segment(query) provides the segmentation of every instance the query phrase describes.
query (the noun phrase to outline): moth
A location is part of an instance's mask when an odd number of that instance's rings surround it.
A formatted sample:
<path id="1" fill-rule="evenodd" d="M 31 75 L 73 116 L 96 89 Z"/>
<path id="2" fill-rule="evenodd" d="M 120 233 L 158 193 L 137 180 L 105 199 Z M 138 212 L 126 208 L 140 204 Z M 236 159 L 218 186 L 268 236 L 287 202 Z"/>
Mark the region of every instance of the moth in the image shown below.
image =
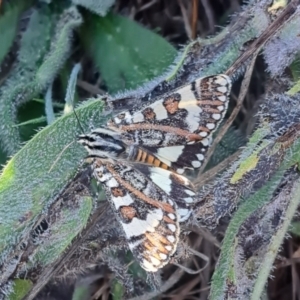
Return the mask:
<path id="1" fill-rule="evenodd" d="M 78 140 L 88 151 L 96 180 L 103 184 L 108 199 L 122 227 L 130 249 L 140 264 L 146 271 L 155 272 L 167 264 L 176 250 L 180 231 L 180 222 L 184 222 L 189 218 L 196 193 L 190 181 L 182 175 L 186 169 L 192 169 L 199 168 L 205 158 L 205 154 L 211 142 L 212 135 L 225 115 L 228 105 L 231 81 L 228 76 L 222 74 L 200 78 L 188 85 L 183 86 L 148 103 L 137 109 L 126 110 L 119 113 L 110 120 L 105 128 L 99 128 L 86 135 L 80 135 Z"/>

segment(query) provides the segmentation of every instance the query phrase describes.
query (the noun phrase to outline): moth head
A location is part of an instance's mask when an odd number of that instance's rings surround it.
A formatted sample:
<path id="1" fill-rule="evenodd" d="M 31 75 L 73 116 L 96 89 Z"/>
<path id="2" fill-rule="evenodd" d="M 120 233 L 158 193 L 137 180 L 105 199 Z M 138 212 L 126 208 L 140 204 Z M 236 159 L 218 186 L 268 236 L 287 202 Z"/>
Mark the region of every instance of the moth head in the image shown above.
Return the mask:
<path id="1" fill-rule="evenodd" d="M 121 154 L 125 152 L 126 148 L 124 144 L 120 139 L 118 134 L 116 132 L 103 128 L 97 128 L 88 134 L 78 135 L 78 142 L 84 146 L 88 152 L 89 156 L 103 158 L 112 158 L 120 156 Z"/>

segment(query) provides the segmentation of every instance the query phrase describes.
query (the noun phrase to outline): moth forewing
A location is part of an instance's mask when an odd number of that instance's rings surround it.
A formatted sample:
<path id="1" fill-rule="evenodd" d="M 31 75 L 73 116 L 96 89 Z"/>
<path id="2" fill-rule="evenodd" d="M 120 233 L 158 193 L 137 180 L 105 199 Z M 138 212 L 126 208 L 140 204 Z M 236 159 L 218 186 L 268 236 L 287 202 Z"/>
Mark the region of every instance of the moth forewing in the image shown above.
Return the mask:
<path id="1" fill-rule="evenodd" d="M 137 145 L 152 154 L 170 168 L 179 173 L 183 173 L 186 168 L 193 169 L 201 167 L 204 159 L 206 151 L 210 144 L 213 132 L 215 131 L 224 117 L 227 110 L 231 85 L 231 79 L 226 75 L 222 74 L 218 75 L 200 78 L 191 83 L 154 100 L 151 104 L 146 104 L 140 109 L 134 109 L 121 112 L 111 119 L 108 123 L 108 127 L 120 134 L 122 140 L 129 145 Z"/>

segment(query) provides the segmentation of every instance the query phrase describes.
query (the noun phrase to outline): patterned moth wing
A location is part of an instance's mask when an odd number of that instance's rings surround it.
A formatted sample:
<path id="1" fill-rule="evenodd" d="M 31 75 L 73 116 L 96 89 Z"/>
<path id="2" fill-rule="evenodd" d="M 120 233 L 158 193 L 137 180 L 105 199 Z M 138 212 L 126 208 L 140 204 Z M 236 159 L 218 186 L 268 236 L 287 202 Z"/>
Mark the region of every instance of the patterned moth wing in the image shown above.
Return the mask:
<path id="1" fill-rule="evenodd" d="M 152 104 L 145 106 L 138 110 L 134 109 L 121 112 L 110 120 L 108 123 L 109 128 L 119 133 L 124 141 L 129 145 L 138 145 L 144 151 L 153 155 L 169 167 L 175 170 L 179 173 L 183 173 L 185 168 L 195 169 L 200 167 L 205 157 L 205 153 L 211 142 L 212 134 L 217 128 L 224 117 L 228 106 L 229 96 L 231 88 L 231 81 L 228 76 L 222 74 L 201 78 L 166 95 L 159 99 L 155 99 Z M 143 161 L 140 157 L 132 155 L 131 159 L 139 161 Z"/>
<path id="2" fill-rule="evenodd" d="M 143 268 L 150 272 L 155 272 L 169 262 L 176 249 L 180 230 L 179 222 L 184 221 L 189 217 L 191 211 L 190 206 L 194 201 L 193 186 L 185 177 L 160 168 L 138 163 L 130 163 L 122 159 L 125 154 L 126 147 L 117 134 L 106 129 L 99 128 L 86 135 L 79 136 L 79 142 L 84 145 L 93 161 L 94 177 L 103 184 L 110 203 L 122 227 L 130 249 Z"/>
<path id="3" fill-rule="evenodd" d="M 134 164 L 135 169 L 140 171 L 142 173 L 148 178 L 157 186 L 169 196 L 170 198 L 174 200 L 177 206 L 177 211 L 179 219 L 179 222 L 183 222 L 187 220 L 191 213 L 192 205 L 195 201 L 194 196 L 196 195 L 194 191 L 194 187 L 190 181 L 185 177 L 168 170 L 158 167 L 150 166 L 143 164 L 138 164 Z"/>

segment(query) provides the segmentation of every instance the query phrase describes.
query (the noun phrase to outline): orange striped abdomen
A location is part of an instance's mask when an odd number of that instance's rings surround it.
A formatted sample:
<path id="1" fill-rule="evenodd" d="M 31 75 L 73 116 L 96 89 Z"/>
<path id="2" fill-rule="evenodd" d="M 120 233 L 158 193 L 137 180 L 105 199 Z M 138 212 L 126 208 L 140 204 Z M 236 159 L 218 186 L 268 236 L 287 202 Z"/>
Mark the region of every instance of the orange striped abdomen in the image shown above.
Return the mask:
<path id="1" fill-rule="evenodd" d="M 140 162 L 149 164 L 153 166 L 162 168 L 163 169 L 170 170 L 171 168 L 153 155 L 141 149 L 137 149 L 137 150 L 131 158 L 133 160 L 137 162 Z"/>

